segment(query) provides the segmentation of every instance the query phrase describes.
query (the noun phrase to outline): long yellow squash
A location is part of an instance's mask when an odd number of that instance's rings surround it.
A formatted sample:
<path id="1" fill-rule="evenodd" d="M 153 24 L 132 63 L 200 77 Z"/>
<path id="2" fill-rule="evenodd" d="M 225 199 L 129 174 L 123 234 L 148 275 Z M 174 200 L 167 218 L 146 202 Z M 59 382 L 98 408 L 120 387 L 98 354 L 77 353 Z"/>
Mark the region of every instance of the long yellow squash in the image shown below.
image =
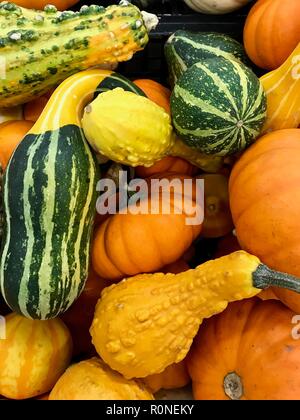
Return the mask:
<path id="1" fill-rule="evenodd" d="M 300 42 L 295 50 L 281 67 L 267 74 L 260 79 L 262 83 L 267 96 L 267 119 L 263 129 L 264 133 L 275 130 L 290 128 L 297 128 L 300 124 Z"/>
<path id="2" fill-rule="evenodd" d="M 300 280 L 286 274 L 276 272 L 261 264 L 258 258 L 243 251 L 239 251 L 232 254 L 204 264 L 193 270 L 178 274 L 164 274 L 160 273 L 139 275 L 123 281 L 104 290 L 96 308 L 95 315 L 90 331 L 95 348 L 103 360 L 113 369 L 121 373 L 127 378 L 142 377 L 162 372 L 166 367 L 174 363 L 178 363 L 185 358 L 203 320 L 223 311 L 230 302 L 252 297 L 260 293 L 261 289 L 274 285 L 300 292 Z"/>

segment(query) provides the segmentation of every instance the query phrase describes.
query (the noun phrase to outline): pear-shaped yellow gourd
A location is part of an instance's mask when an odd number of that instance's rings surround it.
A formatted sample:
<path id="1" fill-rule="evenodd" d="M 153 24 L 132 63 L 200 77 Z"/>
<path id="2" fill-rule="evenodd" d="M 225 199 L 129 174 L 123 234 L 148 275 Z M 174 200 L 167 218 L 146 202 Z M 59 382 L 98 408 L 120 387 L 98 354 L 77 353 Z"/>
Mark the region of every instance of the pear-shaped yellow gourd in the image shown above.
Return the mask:
<path id="1" fill-rule="evenodd" d="M 92 102 L 85 109 L 82 121 L 82 125 L 86 138 L 95 151 L 118 163 L 133 166 L 142 166 L 149 167 L 159 160 L 168 155 L 182 157 L 208 172 L 216 172 L 222 165 L 223 160 L 219 157 L 205 155 L 187 146 L 173 134 L 170 115 L 162 108 L 147 98 L 131 92 L 125 91 L 120 87 L 101 94 Z"/>
<path id="2" fill-rule="evenodd" d="M 271 285 L 288 288 L 300 292 L 299 279 L 271 270 L 260 263 L 259 259 L 243 251 L 239 251 L 228 256 L 212 261 L 180 274 L 143 274 L 125 280 L 104 290 L 96 308 L 94 319 L 90 331 L 93 343 L 99 355 L 112 369 L 116 370 L 128 378 L 141 378 L 160 372 L 173 363 L 178 363 L 185 358 L 203 320 L 223 311 L 230 302 L 255 296 L 263 289 Z"/>

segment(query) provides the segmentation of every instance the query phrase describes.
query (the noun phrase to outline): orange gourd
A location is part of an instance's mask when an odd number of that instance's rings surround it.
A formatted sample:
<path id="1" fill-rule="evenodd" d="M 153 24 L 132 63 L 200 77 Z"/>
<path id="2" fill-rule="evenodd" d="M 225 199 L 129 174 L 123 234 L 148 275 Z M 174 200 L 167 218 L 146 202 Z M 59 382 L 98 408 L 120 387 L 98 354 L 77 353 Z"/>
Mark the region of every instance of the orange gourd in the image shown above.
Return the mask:
<path id="1" fill-rule="evenodd" d="M 31 128 L 33 126 L 33 122 L 29 121 L 22 120 L 16 121 L 8 121 L 0 124 L 0 164 L 3 170 L 5 170 L 10 158 L 14 151 L 17 146 Z"/>
<path id="2" fill-rule="evenodd" d="M 83 292 L 75 302 L 61 317 L 61 318 L 70 330 L 73 340 L 74 345 L 73 354 L 75 356 L 82 354 L 89 354 L 93 349 L 89 332 L 89 328 L 92 322 L 96 304 L 101 295 L 101 291 L 106 287 L 110 285 L 110 283 L 96 275 L 97 274 L 91 269 Z"/>
<path id="3" fill-rule="evenodd" d="M 203 211 L 195 201 L 194 189 L 190 195 L 176 194 L 156 194 L 152 197 L 146 197 L 141 200 L 141 207 L 150 209 L 155 207 L 157 214 L 151 211 L 147 214 L 138 213 L 133 215 L 133 208 L 129 205 L 127 214 L 117 214 L 110 217 L 96 229 L 92 247 L 92 260 L 93 268 L 100 277 L 115 280 L 141 273 L 152 273 L 159 270 L 163 267 L 178 260 L 188 249 L 201 231 L 201 222 L 194 225 L 187 224 L 187 218 L 195 217 L 195 211 L 187 216 L 183 204 L 193 205 L 193 209 L 199 213 Z M 176 179 L 182 182 L 189 177 L 178 174 L 160 174 L 154 178 L 169 181 Z M 170 212 L 164 211 L 163 205 L 170 206 Z M 150 191 L 154 192 L 154 186 Z"/>
<path id="4" fill-rule="evenodd" d="M 140 166 L 137 167 L 135 172 L 138 177 L 145 178 L 152 176 L 159 173 L 166 172 L 171 172 L 189 175 L 190 176 L 194 175 L 199 169 L 182 158 L 167 156 L 150 167 L 146 167 Z"/>
<path id="5" fill-rule="evenodd" d="M 26 399 L 35 397 L 46 393 L 50 391 L 69 364 L 71 359 L 72 351 L 72 341 L 71 336 L 67 328 L 61 320 L 55 319 L 44 321 L 28 319 L 15 313 L 5 316 L 6 326 L 6 338 L 0 341 L 0 394 L 11 399 Z"/>
<path id="6" fill-rule="evenodd" d="M 228 177 L 221 174 L 204 174 L 196 178 L 204 180 L 204 199 L 205 203 L 204 220 L 201 233 L 203 237 L 210 238 L 216 238 L 224 236 L 230 233 L 233 229 L 233 224 L 229 204 L 228 181 Z"/>
<path id="7" fill-rule="evenodd" d="M 14 0 L 14 3 L 22 7 L 32 9 L 42 10 L 46 5 L 51 4 L 57 7 L 57 9 L 63 11 L 77 3 L 78 3 L 79 0 L 51 0 L 50 2 L 46 0 Z"/>
<path id="8" fill-rule="evenodd" d="M 187 358 L 188 369 L 193 383 L 193 393 L 196 400 L 293 400 L 298 400 L 300 392 L 300 372 L 298 368 L 300 356 L 300 340 L 293 337 L 293 333 L 299 335 L 299 327 L 293 328 L 292 320 L 294 313 L 279 302 L 270 300 L 264 302 L 258 299 L 252 299 L 230 304 L 224 312 L 205 321 L 200 328 L 198 335 Z"/>
<path id="9" fill-rule="evenodd" d="M 188 373 L 185 361 L 175 364 L 173 364 L 166 368 L 162 373 L 158 374 L 151 375 L 143 379 L 145 383 L 152 392 L 155 393 L 162 389 L 174 389 L 181 388 L 187 385 L 190 381 L 190 377 Z"/>
<path id="10" fill-rule="evenodd" d="M 244 30 L 244 43 L 246 51 L 253 62 L 260 67 L 269 70 L 273 70 L 279 67 L 285 61 L 295 48 L 300 41 L 300 23 L 299 19 L 300 13 L 300 4 L 299 0 L 258 0 L 254 5 L 247 18 Z"/>
<path id="11" fill-rule="evenodd" d="M 171 91 L 159 83 L 149 79 L 138 79 L 133 82 L 145 93 L 146 96 L 158 105 L 165 109 L 166 113 L 167 111 L 170 115 L 170 101 Z"/>
<path id="12" fill-rule="evenodd" d="M 242 248 L 255 255 L 272 268 L 300 277 L 300 243 L 299 239 L 300 223 L 300 198 L 299 194 L 300 176 L 300 129 L 288 129 L 273 132 L 262 137 L 244 153 L 232 171 L 229 187 L 231 209 L 238 239 Z M 300 296 L 293 292 L 274 289 L 277 296 L 294 311 L 300 314 Z"/>

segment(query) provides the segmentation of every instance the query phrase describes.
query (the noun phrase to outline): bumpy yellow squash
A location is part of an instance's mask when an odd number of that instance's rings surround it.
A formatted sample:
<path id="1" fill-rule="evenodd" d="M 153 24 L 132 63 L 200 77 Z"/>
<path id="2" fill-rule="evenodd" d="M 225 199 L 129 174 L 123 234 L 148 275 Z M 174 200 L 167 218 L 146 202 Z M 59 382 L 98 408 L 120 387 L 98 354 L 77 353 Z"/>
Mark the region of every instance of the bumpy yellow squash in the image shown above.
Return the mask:
<path id="1" fill-rule="evenodd" d="M 259 259 L 243 251 L 239 251 L 223 258 L 208 262 L 194 269 L 178 274 L 164 274 L 160 273 L 139 275 L 123 281 L 104 290 L 96 308 L 94 319 L 90 330 L 93 343 L 99 355 L 111 368 L 121 373 L 127 378 L 138 377 L 142 378 L 162 371 L 168 366 L 184 359 L 203 320 L 223 311 L 230 302 L 252 297 L 258 294 L 260 290 L 273 285 L 290 288 L 300 292 L 300 280 L 286 274 L 273 271 L 260 263 Z"/>

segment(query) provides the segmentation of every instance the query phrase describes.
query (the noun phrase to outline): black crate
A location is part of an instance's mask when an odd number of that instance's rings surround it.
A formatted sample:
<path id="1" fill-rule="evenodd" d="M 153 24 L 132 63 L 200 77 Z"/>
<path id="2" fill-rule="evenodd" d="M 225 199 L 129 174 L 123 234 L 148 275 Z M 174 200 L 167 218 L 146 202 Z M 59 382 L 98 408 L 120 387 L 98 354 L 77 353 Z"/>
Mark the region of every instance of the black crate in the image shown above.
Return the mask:
<path id="1" fill-rule="evenodd" d="M 164 45 L 168 37 L 178 29 L 184 29 L 194 31 L 199 31 L 218 32 L 226 34 L 242 42 L 243 28 L 247 14 L 252 3 L 245 7 L 234 13 L 223 15 L 206 15 L 195 12 L 186 6 L 183 0 L 158 0 L 148 11 L 156 14 L 159 18 L 159 24 L 155 30 L 150 33 L 150 40 L 148 45 L 144 51 L 137 53 L 131 61 L 120 64 L 118 71 L 132 79 L 139 78 L 151 78 L 165 84 L 167 83 L 167 69 L 164 57 Z M 98 0 L 82 0 L 73 8 L 77 10 L 84 4 L 95 4 Z M 118 0 L 102 0 L 97 2 L 104 6 L 118 3 Z M 259 74 L 259 70 L 254 67 L 254 70 Z"/>

